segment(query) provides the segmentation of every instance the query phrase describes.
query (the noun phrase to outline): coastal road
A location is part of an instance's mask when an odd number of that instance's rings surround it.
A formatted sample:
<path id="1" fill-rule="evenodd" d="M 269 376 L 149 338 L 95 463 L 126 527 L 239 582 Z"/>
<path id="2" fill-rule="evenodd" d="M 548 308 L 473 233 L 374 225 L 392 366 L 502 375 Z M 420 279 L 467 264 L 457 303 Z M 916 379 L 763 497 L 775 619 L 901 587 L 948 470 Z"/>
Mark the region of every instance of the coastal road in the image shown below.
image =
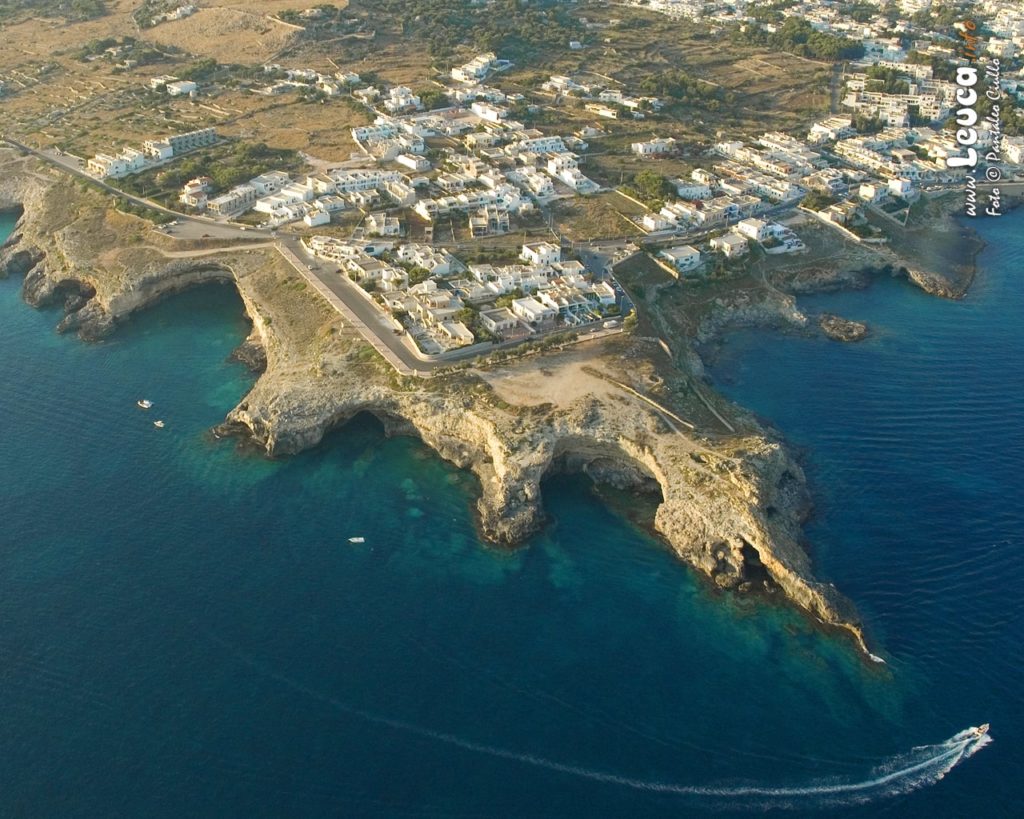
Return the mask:
<path id="1" fill-rule="evenodd" d="M 166 207 L 154 201 L 127 193 L 94 176 L 84 169 L 79 158 L 49 150 L 44 151 L 36 149 L 7 137 L 0 137 L 0 141 L 22 152 L 33 156 L 71 175 L 84 180 L 107 192 L 132 204 L 165 214 L 178 222 L 172 233 L 175 237 L 188 240 L 206 238 L 227 239 L 251 241 L 265 241 L 273 236 L 270 232 L 253 228 L 245 228 L 207 217 L 184 214 Z"/>
<path id="2" fill-rule="evenodd" d="M 20 151 L 33 156 L 73 176 L 84 180 L 115 196 L 139 206 L 152 209 L 172 217 L 178 223 L 167 232 L 179 239 L 194 239 L 209 238 L 243 240 L 266 248 L 268 240 L 277 239 L 276 247 L 308 283 L 318 292 L 401 374 L 424 377 L 432 375 L 435 370 L 480 353 L 478 349 L 462 356 L 455 354 L 442 361 L 425 360 L 416 355 L 385 319 L 382 313 L 350 282 L 332 269 L 327 269 L 315 259 L 309 259 L 297 236 L 276 236 L 270 232 L 228 224 L 205 217 L 183 214 L 146 199 L 122 191 L 88 173 L 77 158 L 49 151 L 41 151 L 6 137 L 0 137 L 2 141 Z M 196 256 L 207 255 L 201 251 Z"/>
<path id="3" fill-rule="evenodd" d="M 289 236 L 278 239 L 277 249 L 299 274 L 339 312 L 382 357 L 402 375 L 420 377 L 430 377 L 438 370 L 500 349 L 515 346 L 515 342 L 494 345 L 483 349 L 477 346 L 464 350 L 454 350 L 442 359 L 426 358 L 412 348 L 413 343 L 407 334 L 396 333 L 394 326 L 358 286 L 339 273 L 336 267 L 322 264 L 307 254 L 298 237 Z M 578 337 L 579 342 L 596 340 L 623 332 L 621 326 L 612 329 L 594 328 Z"/>
<path id="4" fill-rule="evenodd" d="M 206 217 L 183 214 L 146 199 L 122 191 L 88 173 L 77 158 L 49 151 L 41 151 L 1 135 L 0 141 L 37 158 L 71 175 L 82 179 L 128 202 L 169 215 L 178 223 L 167 232 L 179 239 L 213 238 L 248 241 L 250 247 L 275 247 L 303 278 L 337 310 L 360 335 L 400 373 L 407 376 L 429 377 L 437 370 L 475 357 L 485 351 L 478 348 L 453 352 L 440 359 L 426 358 L 413 349 L 413 343 L 406 334 L 400 335 L 378 307 L 353 283 L 338 273 L 337 269 L 308 256 L 298 236 L 286 235 L 220 222 Z M 581 336 L 581 340 L 597 339 L 621 330 L 602 330 Z M 180 257 L 209 255 L 209 251 L 180 251 Z M 225 248 L 226 253 L 239 248 Z M 495 345 L 494 349 L 500 349 L 503 345 Z"/>
<path id="5" fill-rule="evenodd" d="M 452 360 L 432 361 L 420 358 L 409 348 L 377 307 L 365 296 L 357 291 L 357 286 L 339 273 L 336 268 L 326 266 L 308 255 L 297 237 L 288 236 L 279 239 L 276 246 L 281 254 L 311 286 L 327 300 L 360 335 L 402 375 L 428 377 L 438 367 L 451 365 Z"/>

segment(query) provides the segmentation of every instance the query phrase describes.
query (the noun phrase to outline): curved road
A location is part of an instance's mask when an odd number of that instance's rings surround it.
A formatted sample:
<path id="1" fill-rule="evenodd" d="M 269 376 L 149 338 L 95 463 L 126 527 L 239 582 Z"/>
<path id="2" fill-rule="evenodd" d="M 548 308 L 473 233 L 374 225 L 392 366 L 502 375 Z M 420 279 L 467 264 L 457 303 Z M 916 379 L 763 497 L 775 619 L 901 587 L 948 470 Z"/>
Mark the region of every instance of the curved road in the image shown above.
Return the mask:
<path id="1" fill-rule="evenodd" d="M 331 266 L 327 266 L 308 256 L 298 237 L 239 226 L 217 221 L 207 217 L 184 214 L 147 199 L 124 192 L 90 174 L 82 168 L 80 159 L 51 151 L 41 151 L 1 135 L 0 141 L 134 204 L 161 212 L 177 220 L 178 226 L 173 235 L 180 239 L 212 238 L 250 241 L 253 247 L 275 247 L 305 280 L 403 376 L 429 377 L 437 370 L 472 358 L 482 353 L 480 348 L 456 351 L 441 359 L 425 358 L 417 351 L 407 334 L 399 335 L 384 315 L 357 286 Z M 582 336 L 581 340 L 604 337 L 610 331 L 599 331 Z M 210 251 L 182 251 L 179 255 L 207 255 Z M 219 251 L 227 252 L 235 248 L 226 248 Z M 507 345 L 494 345 L 495 350 Z"/>

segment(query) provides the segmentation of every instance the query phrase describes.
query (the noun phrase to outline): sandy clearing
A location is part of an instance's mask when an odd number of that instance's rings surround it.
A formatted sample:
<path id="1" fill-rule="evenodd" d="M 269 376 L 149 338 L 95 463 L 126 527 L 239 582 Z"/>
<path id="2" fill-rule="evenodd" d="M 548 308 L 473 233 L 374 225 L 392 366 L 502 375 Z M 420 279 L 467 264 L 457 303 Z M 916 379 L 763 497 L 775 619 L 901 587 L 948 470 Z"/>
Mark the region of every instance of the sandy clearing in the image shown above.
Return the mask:
<path id="1" fill-rule="evenodd" d="M 553 355 L 547 355 L 504 366 L 498 371 L 482 371 L 478 374 L 490 384 L 500 398 L 510 404 L 522 406 L 535 406 L 550 403 L 561 409 L 567 408 L 580 396 L 592 396 L 602 399 L 617 397 L 635 400 L 624 391 L 602 379 L 586 372 L 585 368 L 601 371 L 601 358 L 586 350 L 580 349 Z"/>

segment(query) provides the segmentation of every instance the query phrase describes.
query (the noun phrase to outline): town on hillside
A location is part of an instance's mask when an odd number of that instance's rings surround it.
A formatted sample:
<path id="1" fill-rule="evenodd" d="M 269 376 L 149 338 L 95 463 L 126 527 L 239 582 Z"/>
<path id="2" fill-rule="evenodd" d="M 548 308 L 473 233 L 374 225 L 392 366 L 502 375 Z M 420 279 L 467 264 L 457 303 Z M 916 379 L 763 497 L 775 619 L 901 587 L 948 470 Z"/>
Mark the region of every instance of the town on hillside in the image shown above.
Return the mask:
<path id="1" fill-rule="evenodd" d="M 1024 119 L 1017 111 L 1024 100 L 1024 8 L 1009 0 L 985 0 L 962 8 L 921 0 L 767 0 L 639 0 L 614 8 L 598 3 L 548 11 L 543 70 L 528 65 L 519 51 L 482 50 L 424 63 L 405 81 L 389 81 L 364 50 L 384 37 L 367 10 L 326 5 L 275 12 L 265 19 L 293 44 L 268 61 L 239 68 L 209 57 L 184 66 L 171 47 L 145 38 L 203 22 L 213 10 L 200 3 L 148 2 L 136 20 L 141 35 L 94 42 L 74 53 L 71 65 L 112 72 L 123 90 L 102 98 L 130 98 L 200 127 L 146 135 L 81 157 L 61 134 L 61 121 L 94 104 L 92 96 L 40 119 L 16 114 L 11 134 L 112 188 L 170 212 L 265 235 L 296 237 L 313 270 L 352 282 L 387 322 L 423 356 L 442 356 L 481 344 L 512 344 L 553 332 L 616 328 L 634 305 L 614 276 L 614 264 L 639 255 L 684 284 L 727 275 L 757 257 L 805 253 L 800 225 L 819 224 L 848 242 L 886 244 L 890 228 L 906 225 L 922 204 L 962 188 L 983 169 L 988 179 L 1022 179 Z M 767 67 L 768 50 L 809 63 L 822 98 L 810 116 L 787 116 L 788 128 L 730 127 L 723 110 L 742 105 L 739 86 L 727 91 L 718 80 L 663 69 L 606 74 L 632 30 L 666 30 L 696 24 Z M 309 134 L 332 116 L 349 120 L 343 149 L 325 161 L 312 143 L 295 149 L 235 124 L 247 116 L 245 105 L 265 117 L 301 112 Z M 39 77 L 7 68 L 0 72 L 5 104 L 36 91 Z M 302 61 L 325 36 L 344 44 L 328 60 Z M 958 126 L 969 119 L 976 167 L 954 161 L 967 152 Z M 965 104 L 965 68 L 981 72 L 972 106 Z M 346 49 L 359 49 L 361 59 L 345 62 Z"/>

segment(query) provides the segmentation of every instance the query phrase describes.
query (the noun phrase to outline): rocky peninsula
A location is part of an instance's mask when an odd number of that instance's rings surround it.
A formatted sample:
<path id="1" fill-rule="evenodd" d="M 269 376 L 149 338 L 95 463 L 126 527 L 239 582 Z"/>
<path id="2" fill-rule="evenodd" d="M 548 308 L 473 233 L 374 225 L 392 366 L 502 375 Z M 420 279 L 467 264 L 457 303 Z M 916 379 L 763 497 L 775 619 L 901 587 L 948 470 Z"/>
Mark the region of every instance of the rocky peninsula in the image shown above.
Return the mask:
<path id="1" fill-rule="evenodd" d="M 780 441 L 766 432 L 750 414 L 723 399 L 705 384 L 692 336 L 670 355 L 664 341 L 644 333 L 579 344 L 501 364 L 481 361 L 426 379 L 400 377 L 297 273 L 271 245 L 176 242 L 142 219 L 116 211 L 108 197 L 29 160 L 1 154 L 0 207 L 22 211 L 15 231 L 0 251 L 0 275 L 24 276 L 24 298 L 32 305 L 63 305 L 60 331 L 75 331 L 86 340 L 100 340 L 129 316 L 169 294 L 200 283 L 223 280 L 237 288 L 253 328 L 238 354 L 260 371 L 253 388 L 228 415 L 220 429 L 249 438 L 274 457 L 314 447 L 329 432 L 364 411 L 381 419 L 388 434 L 414 434 L 444 459 L 473 472 L 480 481 L 479 524 L 484 537 L 497 544 L 517 545 L 544 523 L 541 483 L 547 473 L 573 469 L 620 487 L 652 491 L 661 497 L 653 525 L 677 555 L 722 589 L 779 592 L 818 621 L 848 633 L 865 653 L 868 649 L 855 609 L 832 585 L 814 580 L 801 529 L 811 506 L 803 472 Z M 757 323 L 765 317 L 763 301 L 747 299 L 747 315 L 740 302 L 717 305 L 715 333 L 737 317 Z M 774 289 L 772 312 L 797 322 L 793 298 Z"/>

